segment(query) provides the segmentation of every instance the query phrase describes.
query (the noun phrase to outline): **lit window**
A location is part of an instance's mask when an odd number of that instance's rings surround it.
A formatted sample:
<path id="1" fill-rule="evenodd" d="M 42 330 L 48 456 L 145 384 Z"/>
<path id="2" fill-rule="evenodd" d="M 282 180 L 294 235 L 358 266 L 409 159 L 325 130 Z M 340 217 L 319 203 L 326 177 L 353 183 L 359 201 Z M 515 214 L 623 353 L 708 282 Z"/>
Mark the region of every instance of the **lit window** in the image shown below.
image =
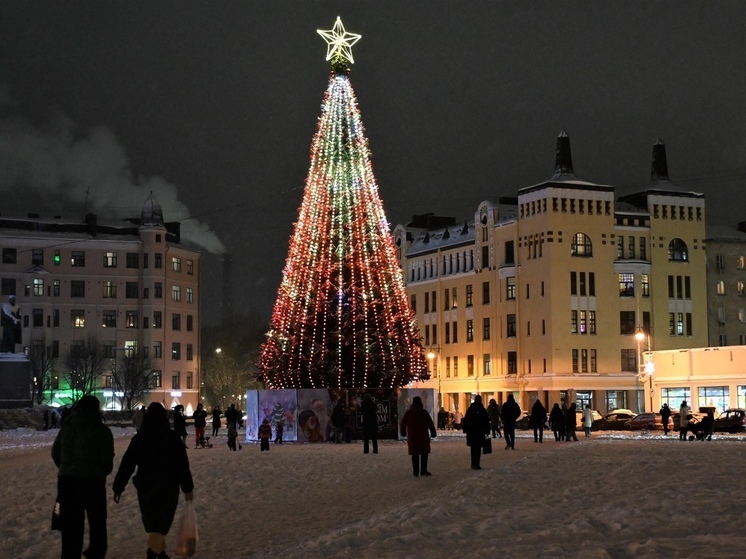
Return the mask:
<path id="1" fill-rule="evenodd" d="M 571 245 L 571 254 L 574 256 L 579 256 L 588 257 L 592 256 L 592 246 L 590 237 L 583 233 L 576 233 L 573 237 Z"/>
<path id="2" fill-rule="evenodd" d="M 117 254 L 114 252 L 104 252 L 104 258 L 103 263 L 104 267 L 117 267 Z"/>
<path id="3" fill-rule="evenodd" d="M 180 286 L 178 286 L 174 285 L 173 287 L 172 285 L 172 300 L 177 302 L 181 300 L 181 291 Z"/>
<path id="4" fill-rule="evenodd" d="M 172 261 L 172 270 L 175 272 L 181 272 L 181 259 L 173 256 Z"/>

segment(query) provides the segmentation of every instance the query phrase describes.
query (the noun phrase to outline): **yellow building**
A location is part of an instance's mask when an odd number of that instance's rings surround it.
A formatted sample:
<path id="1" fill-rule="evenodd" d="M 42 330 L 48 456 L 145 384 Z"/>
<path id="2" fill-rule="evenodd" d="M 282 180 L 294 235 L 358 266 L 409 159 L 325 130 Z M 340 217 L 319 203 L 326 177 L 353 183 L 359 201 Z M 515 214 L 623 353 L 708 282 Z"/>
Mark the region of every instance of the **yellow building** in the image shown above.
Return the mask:
<path id="1" fill-rule="evenodd" d="M 109 410 L 121 406 L 111 374 L 125 352 L 140 348 L 151 362 L 150 389 L 139 403 L 161 402 L 168 408 L 182 403 L 188 411 L 197 405 L 199 393 L 200 356 L 199 281 L 201 254 L 180 244 L 179 223 L 164 223 L 161 207 L 152 193 L 145 203 L 140 220 L 124 224 L 102 224 L 90 213 L 84 223 L 66 221 L 59 218 L 45 220 L 36 216 L 20 219 L 0 217 L 0 247 L 2 251 L 1 287 L 3 301 L 15 294 L 22 318 L 22 346 L 31 358 L 49 351 L 52 361 L 51 381 L 44 386 L 45 400 L 57 405 L 68 403 L 70 395 L 64 384 L 67 355 L 93 338 L 103 355 L 103 374 L 94 393 Z"/>
<path id="2" fill-rule="evenodd" d="M 558 136 L 555 174 L 549 181 L 519 189 L 517 197 L 481 202 L 471 222 L 444 226 L 434 216 L 420 216 L 407 226 L 396 226 L 394 233 L 410 295 L 431 363 L 432 379 L 423 385 L 439 390 L 444 408 L 464 410 L 475 393 L 502 403 L 511 392 L 525 410 L 539 397 L 547 408 L 557 402 L 588 404 L 602 412 L 616 408 L 641 410 L 645 407 L 640 356 L 645 349 L 670 349 L 707 345 L 707 316 L 704 195 L 677 189 L 668 179 L 664 144 L 659 141 L 654 145 L 651 187 L 636 194 L 615 198 L 614 187 L 578 180 L 573 171 L 569 139 L 564 131 Z"/>

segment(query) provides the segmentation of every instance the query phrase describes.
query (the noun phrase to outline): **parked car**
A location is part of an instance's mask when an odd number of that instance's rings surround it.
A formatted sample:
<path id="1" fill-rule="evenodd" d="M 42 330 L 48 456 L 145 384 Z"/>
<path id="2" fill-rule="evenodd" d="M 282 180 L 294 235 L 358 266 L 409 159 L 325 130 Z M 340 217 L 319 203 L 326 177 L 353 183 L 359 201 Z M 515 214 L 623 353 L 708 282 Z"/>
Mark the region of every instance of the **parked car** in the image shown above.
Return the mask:
<path id="1" fill-rule="evenodd" d="M 714 431 L 727 432 L 734 433 L 746 431 L 746 409 L 738 408 L 731 409 L 728 409 L 721 413 L 714 421 Z"/>
<path id="2" fill-rule="evenodd" d="M 576 431 L 584 431 L 583 422 L 582 409 L 576 409 Z M 596 410 L 592 410 L 593 421 L 591 429 L 592 431 L 599 430 L 597 425 L 598 421 L 602 420 L 603 416 Z"/>
<path id="3" fill-rule="evenodd" d="M 662 417 L 660 413 L 644 412 L 627 421 L 624 425 L 624 428 L 630 430 L 663 430 Z M 669 429 L 671 426 L 671 420 L 669 417 Z"/>
<path id="4" fill-rule="evenodd" d="M 618 409 L 610 412 L 594 423 L 596 428 L 600 430 L 621 430 L 626 428 L 626 422 L 636 417 L 637 414 L 629 410 L 623 409 Z"/>

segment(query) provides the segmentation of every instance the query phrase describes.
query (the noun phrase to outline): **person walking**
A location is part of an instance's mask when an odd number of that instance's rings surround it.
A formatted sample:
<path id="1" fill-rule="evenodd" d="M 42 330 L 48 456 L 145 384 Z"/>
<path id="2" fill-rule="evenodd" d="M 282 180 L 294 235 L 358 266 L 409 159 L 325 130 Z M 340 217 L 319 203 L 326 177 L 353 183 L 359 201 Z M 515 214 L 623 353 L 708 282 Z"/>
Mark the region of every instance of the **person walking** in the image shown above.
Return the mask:
<path id="1" fill-rule="evenodd" d="M 219 405 L 215 405 L 212 409 L 212 436 L 217 438 L 221 424 L 221 419 L 222 411 Z"/>
<path id="2" fill-rule="evenodd" d="M 106 477 L 113 471 L 114 445 L 112 432 L 103 422 L 99 401 L 95 396 L 85 395 L 77 402 L 63 424 L 53 444 L 51 454 L 58 471 L 57 485 L 61 524 L 61 559 L 79 559 L 82 553 L 89 559 L 104 559 L 108 548 L 106 489 Z M 89 548 L 83 552 L 85 520 L 87 514 L 89 529 Z"/>
<path id="3" fill-rule="evenodd" d="M 593 414 L 589 404 L 586 404 L 582 414 L 582 419 L 585 435 L 585 437 L 590 437 L 593 423 Z"/>
<path id="4" fill-rule="evenodd" d="M 552 408 L 549 414 L 549 424 L 555 438 L 555 441 L 562 441 L 561 433 L 564 433 L 564 418 L 563 413 L 558 403 L 555 403 Z"/>
<path id="5" fill-rule="evenodd" d="M 544 428 L 547 418 L 547 413 L 545 408 L 538 398 L 533 404 L 530 415 L 530 420 L 532 424 L 534 436 L 534 442 L 543 443 L 543 434 Z"/>
<path id="6" fill-rule="evenodd" d="M 689 416 L 691 412 L 689 407 L 684 399 L 680 407 L 679 426 L 680 429 L 679 434 L 679 440 L 686 441 L 687 439 Z"/>
<path id="7" fill-rule="evenodd" d="M 480 460 L 485 437 L 489 437 L 490 433 L 490 424 L 489 415 L 482 402 L 482 396 L 476 395 L 473 402 L 467 410 L 462 422 L 462 429 L 466 435 L 466 444 L 470 447 L 471 461 L 471 469 L 476 470 L 481 470 Z"/>
<path id="8" fill-rule="evenodd" d="M 186 441 L 187 437 L 186 422 L 186 418 L 184 414 L 184 409 L 183 405 L 177 405 L 174 409 L 173 416 L 174 432 L 179 436 L 183 443 L 186 448 L 187 445 Z"/>
<path id="9" fill-rule="evenodd" d="M 437 433 L 432 419 L 424 407 L 420 396 L 415 396 L 410 407 L 405 413 L 400 424 L 400 432 L 407 440 L 408 452 L 411 458 L 414 477 L 432 475 L 428 468 L 428 459 L 430 451 L 430 439 L 436 437 Z"/>
<path id="10" fill-rule="evenodd" d="M 515 400 L 513 394 L 509 394 L 506 401 L 502 406 L 500 414 L 503 425 L 506 444 L 505 449 L 515 449 L 515 428 L 517 419 L 521 414 L 521 410 L 519 405 Z"/>
<path id="11" fill-rule="evenodd" d="M 187 501 L 192 501 L 194 486 L 185 445 L 179 436 L 170 427 L 166 411 L 160 403 L 154 402 L 148 406 L 141 431 L 133 437 L 123 457 L 114 480 L 113 489 L 114 501 L 118 504 L 130 478 L 137 468 L 136 477 L 136 491 L 144 529 L 148 534 L 146 559 L 167 559 L 165 538 L 172 526 L 179 500 L 179 489 L 183 492 Z"/>
<path id="12" fill-rule="evenodd" d="M 577 422 L 576 411 L 576 403 L 573 402 L 569 407 L 565 413 L 564 417 L 565 423 L 565 439 L 568 443 L 572 440 L 577 442 L 578 440 L 576 433 Z"/>
<path id="13" fill-rule="evenodd" d="M 207 413 L 203 408 L 203 404 L 198 403 L 195 411 L 193 412 L 192 417 L 194 421 L 195 435 L 195 447 L 204 446 L 205 440 L 205 431 L 207 420 Z"/>
<path id="14" fill-rule="evenodd" d="M 496 435 L 502 438 L 502 435 L 500 429 L 500 407 L 494 399 L 490 399 L 487 409 L 488 414 L 490 423 L 491 431 L 492 438 L 496 438 Z"/>
<path id="15" fill-rule="evenodd" d="M 361 411 L 363 426 L 363 437 L 364 445 L 363 450 L 365 454 L 369 453 L 370 444 L 372 443 L 373 454 L 378 454 L 377 434 L 378 426 L 377 407 L 370 394 L 365 394 L 361 407 Z"/>
<path id="16" fill-rule="evenodd" d="M 659 413 L 661 414 L 661 418 L 664 431 L 664 435 L 667 435 L 669 430 L 669 422 L 671 414 L 671 410 L 667 403 L 664 403 L 661 408 Z"/>

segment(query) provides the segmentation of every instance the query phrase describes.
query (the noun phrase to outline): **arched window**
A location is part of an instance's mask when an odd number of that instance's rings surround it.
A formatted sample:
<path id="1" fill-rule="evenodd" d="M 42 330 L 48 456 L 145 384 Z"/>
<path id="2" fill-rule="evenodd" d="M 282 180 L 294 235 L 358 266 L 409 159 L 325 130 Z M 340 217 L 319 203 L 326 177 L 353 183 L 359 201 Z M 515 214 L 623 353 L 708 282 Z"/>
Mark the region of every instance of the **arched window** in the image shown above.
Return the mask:
<path id="1" fill-rule="evenodd" d="M 576 233 L 573 237 L 571 248 L 571 255 L 576 256 L 588 257 L 592 256 L 592 244 L 590 239 L 585 233 Z"/>
<path id="2" fill-rule="evenodd" d="M 670 261 L 681 261 L 685 262 L 688 261 L 688 251 L 686 243 L 682 239 L 678 238 L 674 238 L 670 243 L 668 249 L 668 257 Z"/>

